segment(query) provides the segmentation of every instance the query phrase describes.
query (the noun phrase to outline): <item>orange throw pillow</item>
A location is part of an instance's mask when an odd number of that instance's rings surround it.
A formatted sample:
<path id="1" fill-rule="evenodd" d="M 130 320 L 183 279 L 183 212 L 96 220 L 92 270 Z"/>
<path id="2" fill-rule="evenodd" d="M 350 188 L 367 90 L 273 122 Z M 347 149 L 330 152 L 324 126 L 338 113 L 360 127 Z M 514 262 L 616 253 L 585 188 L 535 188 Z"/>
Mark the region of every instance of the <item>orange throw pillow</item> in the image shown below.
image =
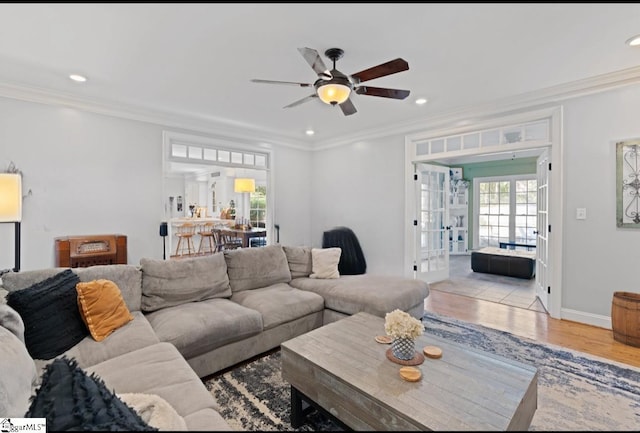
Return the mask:
<path id="1" fill-rule="evenodd" d="M 81 316 L 94 340 L 99 341 L 103 340 L 114 331 L 134 319 L 124 301 L 119 287 L 112 281 L 104 279 L 100 279 L 87 282 L 81 282 L 76 285 L 78 304 Z"/>

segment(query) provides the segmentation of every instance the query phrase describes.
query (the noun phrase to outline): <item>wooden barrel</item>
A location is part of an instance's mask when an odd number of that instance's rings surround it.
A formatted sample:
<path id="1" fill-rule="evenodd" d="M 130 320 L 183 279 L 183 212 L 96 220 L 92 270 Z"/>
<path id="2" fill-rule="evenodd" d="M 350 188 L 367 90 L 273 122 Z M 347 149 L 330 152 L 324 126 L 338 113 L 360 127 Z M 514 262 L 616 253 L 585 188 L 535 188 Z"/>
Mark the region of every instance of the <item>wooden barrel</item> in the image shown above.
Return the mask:
<path id="1" fill-rule="evenodd" d="M 640 347 L 640 294 L 627 292 L 614 292 L 612 303 L 611 316 L 613 335 L 615 340 L 631 346 Z"/>

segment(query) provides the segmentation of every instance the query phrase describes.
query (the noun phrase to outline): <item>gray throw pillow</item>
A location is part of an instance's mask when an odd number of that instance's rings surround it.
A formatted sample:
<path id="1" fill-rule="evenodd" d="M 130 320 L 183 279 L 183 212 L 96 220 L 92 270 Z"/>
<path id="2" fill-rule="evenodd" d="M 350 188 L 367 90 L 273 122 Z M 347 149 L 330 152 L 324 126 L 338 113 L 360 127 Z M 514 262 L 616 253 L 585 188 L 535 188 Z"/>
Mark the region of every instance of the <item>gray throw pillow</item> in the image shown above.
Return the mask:
<path id="1" fill-rule="evenodd" d="M 227 273 L 227 266 L 222 252 L 206 256 L 171 260 L 159 260 L 143 258 L 140 261 L 142 272 L 142 296 L 141 311 L 150 312 L 164 308 L 191 302 L 195 302 L 213 298 L 228 298 L 232 294 Z"/>
<path id="2" fill-rule="evenodd" d="M 312 260 L 311 247 L 297 246 L 282 246 L 286 255 L 291 274 L 292 279 L 298 278 L 309 277 L 312 271 Z"/>

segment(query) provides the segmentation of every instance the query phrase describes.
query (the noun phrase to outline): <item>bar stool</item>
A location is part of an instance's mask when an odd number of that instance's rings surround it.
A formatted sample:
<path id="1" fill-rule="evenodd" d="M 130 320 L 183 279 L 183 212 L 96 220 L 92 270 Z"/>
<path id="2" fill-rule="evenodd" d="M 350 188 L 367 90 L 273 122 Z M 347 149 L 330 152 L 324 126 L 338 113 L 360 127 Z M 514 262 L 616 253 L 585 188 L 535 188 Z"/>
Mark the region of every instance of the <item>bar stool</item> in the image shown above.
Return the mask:
<path id="1" fill-rule="evenodd" d="M 214 222 L 207 222 L 200 225 L 199 228 L 198 233 L 200 236 L 200 240 L 198 250 L 198 254 L 202 254 L 207 252 L 211 253 L 215 253 L 217 250 L 217 244 L 215 241 L 215 236 L 213 231 L 214 227 Z"/>
<path id="2" fill-rule="evenodd" d="M 186 248 L 187 254 L 185 255 L 192 255 L 195 251 L 192 238 L 195 234 L 196 226 L 192 223 L 184 223 L 176 226 L 176 236 L 178 239 L 175 255 L 179 256 L 183 256 Z"/>

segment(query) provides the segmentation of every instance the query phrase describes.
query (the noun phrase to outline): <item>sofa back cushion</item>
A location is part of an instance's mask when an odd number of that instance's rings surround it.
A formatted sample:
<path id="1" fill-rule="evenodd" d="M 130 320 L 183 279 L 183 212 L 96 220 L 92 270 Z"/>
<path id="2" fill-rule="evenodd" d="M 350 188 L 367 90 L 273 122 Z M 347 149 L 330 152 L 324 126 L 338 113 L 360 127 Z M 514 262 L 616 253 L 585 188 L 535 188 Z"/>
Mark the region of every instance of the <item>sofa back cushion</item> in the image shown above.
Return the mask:
<path id="1" fill-rule="evenodd" d="M 283 246 L 287 259 L 292 279 L 299 278 L 309 277 L 312 271 L 312 260 L 311 247 L 299 246 Z"/>
<path id="2" fill-rule="evenodd" d="M 123 265 L 100 265 L 83 268 L 77 268 L 73 270 L 78 276 L 81 282 L 88 282 L 101 279 L 109 280 L 115 283 L 120 290 L 127 307 L 131 311 L 140 311 L 141 307 L 142 287 L 142 272 L 139 266 L 133 265 Z"/>
<path id="3" fill-rule="evenodd" d="M 107 279 L 112 281 L 118 285 L 127 306 L 130 311 L 140 311 L 142 291 L 142 274 L 140 268 L 134 265 L 99 265 L 86 268 L 72 268 L 73 272 L 77 274 L 81 282 L 86 282 L 98 279 Z M 59 268 L 48 268 L 37 270 L 14 272 L 5 273 L 2 277 L 2 283 L 5 289 L 10 292 L 24 289 L 53 276 L 66 269 L 58 267 Z"/>
<path id="4" fill-rule="evenodd" d="M 149 312 L 189 302 L 195 302 L 218 297 L 230 297 L 231 293 L 224 254 L 217 253 L 212 255 L 174 260 L 159 260 L 142 258 L 140 262 L 142 270 L 142 312 Z"/>
<path id="5" fill-rule="evenodd" d="M 286 255 L 281 245 L 268 245 L 270 246 L 255 248 L 244 248 L 225 251 L 224 256 L 227 266 L 227 271 L 232 292 L 254 289 L 268 286 L 279 283 L 287 283 L 292 280 Z"/>

